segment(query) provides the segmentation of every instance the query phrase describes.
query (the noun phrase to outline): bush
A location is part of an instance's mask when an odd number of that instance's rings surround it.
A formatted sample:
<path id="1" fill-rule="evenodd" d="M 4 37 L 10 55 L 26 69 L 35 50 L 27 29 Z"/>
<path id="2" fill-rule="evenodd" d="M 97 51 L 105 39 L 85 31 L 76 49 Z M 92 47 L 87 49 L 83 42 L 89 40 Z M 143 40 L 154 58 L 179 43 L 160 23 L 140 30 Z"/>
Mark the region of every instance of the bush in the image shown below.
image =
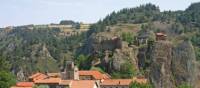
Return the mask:
<path id="1" fill-rule="evenodd" d="M 16 80 L 13 78 L 15 78 L 14 75 L 8 72 L 4 71 L 0 71 L 0 88 L 9 88 L 13 85 L 15 84 Z"/>
<path id="2" fill-rule="evenodd" d="M 132 82 L 129 88 L 152 88 L 154 87 L 150 84 L 142 84 L 134 82 L 133 84 Z"/>
<path id="3" fill-rule="evenodd" d="M 133 34 L 129 33 L 124 33 L 126 32 L 122 33 L 122 40 L 128 42 L 130 44 L 134 42 L 134 39 Z"/>
<path id="4" fill-rule="evenodd" d="M 111 74 L 113 78 L 131 78 L 137 74 L 135 67 L 129 62 L 128 61 L 126 62 L 125 63 L 121 65 L 121 67 L 120 71 L 115 71 L 111 73 L 113 74 Z"/>
<path id="5" fill-rule="evenodd" d="M 193 88 L 191 86 L 185 83 L 183 84 L 178 86 L 177 88 Z"/>

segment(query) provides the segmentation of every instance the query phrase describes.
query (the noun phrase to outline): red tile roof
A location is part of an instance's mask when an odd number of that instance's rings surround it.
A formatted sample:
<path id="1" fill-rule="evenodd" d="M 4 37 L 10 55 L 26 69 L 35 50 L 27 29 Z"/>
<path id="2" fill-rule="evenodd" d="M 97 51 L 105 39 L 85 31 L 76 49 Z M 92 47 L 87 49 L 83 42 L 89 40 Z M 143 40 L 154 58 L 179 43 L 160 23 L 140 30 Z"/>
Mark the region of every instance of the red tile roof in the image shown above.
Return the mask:
<path id="1" fill-rule="evenodd" d="M 37 80 L 34 82 L 37 84 L 59 84 L 61 80 L 61 78 L 45 78 L 47 79 Z"/>
<path id="2" fill-rule="evenodd" d="M 33 82 L 19 82 L 17 83 L 15 84 L 17 85 L 10 87 L 13 88 L 31 88 L 35 85 L 34 84 Z"/>
<path id="3" fill-rule="evenodd" d="M 90 80 L 73 80 L 72 83 L 71 88 L 94 88 L 95 84 L 96 86 L 95 81 L 91 80 Z"/>
<path id="4" fill-rule="evenodd" d="M 13 86 L 10 88 L 33 88 L 31 87 L 21 87 Z"/>
<path id="5" fill-rule="evenodd" d="M 107 79 L 111 77 L 108 76 L 103 74 L 98 71 L 90 70 L 92 71 L 79 71 L 79 76 L 91 76 L 95 79 L 99 80 L 100 79 Z"/>
<path id="6" fill-rule="evenodd" d="M 108 74 L 103 74 L 103 78 L 106 79 L 110 79 L 112 77 Z"/>
<path id="7" fill-rule="evenodd" d="M 60 85 L 69 85 L 73 82 L 70 80 L 61 80 L 59 84 Z"/>
<path id="8" fill-rule="evenodd" d="M 15 84 L 17 85 L 15 86 L 20 87 L 33 87 L 34 83 L 32 82 L 19 82 Z"/>
<path id="9" fill-rule="evenodd" d="M 127 86 L 131 84 L 132 80 L 133 79 L 110 79 L 106 80 L 103 80 L 101 84 L 99 84 L 104 86 L 107 85 L 105 86 L 112 85 L 126 85 L 124 86 L 128 85 Z"/>
<path id="10" fill-rule="evenodd" d="M 37 74 L 34 74 L 28 78 L 30 79 L 34 82 L 37 80 L 39 80 L 47 78 L 47 77 L 49 77 L 44 74 L 40 73 L 35 73 Z"/>
<path id="11" fill-rule="evenodd" d="M 48 73 L 46 74 L 50 77 L 59 78 L 60 77 L 60 73 Z"/>

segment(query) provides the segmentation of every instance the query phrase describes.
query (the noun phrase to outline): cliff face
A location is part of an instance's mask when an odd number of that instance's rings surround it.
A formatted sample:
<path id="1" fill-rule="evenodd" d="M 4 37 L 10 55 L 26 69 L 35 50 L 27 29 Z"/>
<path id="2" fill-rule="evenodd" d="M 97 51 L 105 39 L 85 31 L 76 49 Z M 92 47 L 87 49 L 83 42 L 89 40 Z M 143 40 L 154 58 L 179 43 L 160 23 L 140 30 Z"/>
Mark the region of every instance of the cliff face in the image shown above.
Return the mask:
<path id="1" fill-rule="evenodd" d="M 90 36 L 86 43 L 84 47 L 81 51 L 82 53 L 89 54 L 99 53 L 106 50 L 112 51 L 118 48 L 121 48 L 121 40 L 118 36 L 107 33 L 100 33 Z"/>
<path id="2" fill-rule="evenodd" d="M 116 71 L 120 71 L 120 69 L 123 69 L 122 66 L 124 64 L 128 61 L 129 62 L 131 62 L 134 67 L 138 68 L 137 65 L 137 57 L 138 50 L 136 46 L 128 46 L 128 43 L 121 40 L 121 37 L 110 32 L 102 32 L 91 36 L 90 37 L 86 43 L 82 50 L 83 53 L 88 54 L 99 59 L 100 61 L 100 65 L 104 67 L 105 69 L 105 71 L 109 72 Z"/>
<path id="3" fill-rule="evenodd" d="M 113 56 L 110 58 L 112 58 L 111 62 L 113 63 L 112 65 L 112 69 L 116 71 L 120 71 L 121 66 L 127 62 L 125 61 L 130 61 L 132 63 L 133 67 L 137 68 L 136 69 L 138 68 L 137 63 L 137 57 L 136 57 L 138 52 L 137 47 L 133 46 L 132 47 L 128 47 L 128 44 L 125 42 L 123 42 L 122 45 L 123 45 L 121 49 L 117 49 L 113 52 Z"/>
<path id="4" fill-rule="evenodd" d="M 195 80 L 195 73 L 196 75 L 195 70 L 197 69 L 195 65 L 196 60 L 195 55 L 195 53 L 192 45 L 189 41 L 185 41 L 181 43 L 174 48 L 173 51 L 172 65 L 171 66 L 173 75 L 175 80 L 175 84 L 178 85 L 180 85 L 186 83 L 192 86 L 194 86 Z"/>
<path id="5" fill-rule="evenodd" d="M 175 86 L 186 85 L 184 84 L 189 85 L 192 87 L 198 86 L 199 85 L 195 82 L 199 80 L 197 79 L 196 79 L 198 72 L 196 64 L 196 60 L 194 50 L 192 44 L 188 41 L 184 41 L 179 44 L 175 47 L 173 47 L 171 43 L 167 41 L 157 41 L 154 45 L 154 46 L 151 53 L 151 60 L 152 60 L 150 68 L 150 74 L 149 76 L 150 80 L 156 88 L 175 88 Z"/>
<path id="6" fill-rule="evenodd" d="M 156 42 L 151 53 L 151 58 L 152 62 L 150 68 L 150 75 L 149 73 L 150 80 L 153 84 L 155 88 L 175 88 L 175 84 L 174 86 L 172 76 L 171 69 L 172 53 L 171 54 L 172 50 L 172 44 L 170 42 L 164 41 L 160 41 Z"/>

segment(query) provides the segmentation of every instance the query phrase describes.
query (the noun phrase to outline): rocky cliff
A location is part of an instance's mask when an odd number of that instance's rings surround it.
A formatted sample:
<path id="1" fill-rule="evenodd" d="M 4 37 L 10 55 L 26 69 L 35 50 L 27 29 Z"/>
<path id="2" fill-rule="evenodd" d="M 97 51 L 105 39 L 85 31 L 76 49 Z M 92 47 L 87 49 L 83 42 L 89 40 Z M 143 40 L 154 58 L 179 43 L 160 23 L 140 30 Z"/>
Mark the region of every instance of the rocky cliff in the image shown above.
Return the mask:
<path id="1" fill-rule="evenodd" d="M 172 73 L 171 69 L 172 53 L 172 44 L 170 42 L 166 41 L 156 41 L 151 53 L 151 60 L 152 60 L 150 68 L 150 72 L 149 76 L 150 80 L 154 86 L 156 88 L 173 88 L 176 86 L 173 83 Z"/>
<path id="2" fill-rule="evenodd" d="M 175 84 L 177 85 L 181 85 L 185 83 L 194 87 L 195 79 L 195 70 L 197 70 L 197 68 L 195 64 L 196 61 L 194 49 L 191 43 L 192 42 L 187 41 L 183 41 L 183 42 L 179 44 L 173 49 L 172 62 L 171 68 L 172 70 L 172 74 L 175 80 Z"/>
<path id="3" fill-rule="evenodd" d="M 149 77 L 150 81 L 151 81 L 155 88 L 174 88 L 177 86 L 184 85 L 188 85 L 192 87 L 194 87 L 200 85 L 195 82 L 199 80 L 195 78 L 198 76 L 196 75 L 200 72 L 197 71 L 198 69 L 196 65 L 197 62 L 195 56 L 194 50 L 192 45 L 189 41 L 185 40 L 177 45 L 178 46 L 173 46 L 171 42 L 167 41 L 156 41 L 154 45 L 151 54 L 151 61 Z"/>
<path id="4" fill-rule="evenodd" d="M 120 35 L 118 35 L 112 32 L 101 32 L 94 35 L 91 35 L 85 45 L 82 50 L 82 53 L 92 56 L 94 57 L 92 58 L 98 58 L 100 61 L 99 65 L 104 68 L 106 72 L 110 73 L 119 71 L 123 69 L 124 69 L 122 65 L 127 64 L 125 63 L 130 62 L 134 68 L 134 69 L 138 69 L 137 62 L 138 64 L 137 57 L 138 50 L 137 46 L 133 45 L 131 46 L 126 42 L 121 39 Z M 92 60 L 95 61 L 97 60 Z"/>

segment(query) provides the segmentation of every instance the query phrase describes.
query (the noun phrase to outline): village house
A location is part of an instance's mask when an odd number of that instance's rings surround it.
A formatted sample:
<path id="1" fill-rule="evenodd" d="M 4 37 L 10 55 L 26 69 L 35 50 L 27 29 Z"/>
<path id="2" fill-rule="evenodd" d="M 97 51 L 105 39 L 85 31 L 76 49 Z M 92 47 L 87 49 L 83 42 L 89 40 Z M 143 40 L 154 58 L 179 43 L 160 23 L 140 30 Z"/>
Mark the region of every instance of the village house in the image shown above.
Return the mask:
<path id="1" fill-rule="evenodd" d="M 97 80 L 106 79 L 110 79 L 110 76 L 106 74 L 103 74 L 98 71 L 79 71 L 79 76 L 80 80 Z"/>
<path id="2" fill-rule="evenodd" d="M 75 66 L 73 61 L 66 61 L 66 65 L 65 66 L 60 72 L 61 73 L 48 73 L 44 74 L 42 73 L 38 73 L 34 74 L 29 77 L 29 82 L 19 82 L 14 86 L 10 88 L 31 88 L 36 87 L 55 88 L 129 88 L 129 87 L 132 82 L 145 83 L 148 81 L 144 78 L 140 78 L 136 77 L 132 79 L 110 79 L 110 77 L 108 74 L 104 74 L 98 71 L 90 70 L 92 71 L 79 71 L 77 67 Z"/>
<path id="3" fill-rule="evenodd" d="M 42 80 L 36 80 L 38 81 L 34 82 L 36 86 L 47 86 L 49 88 L 69 88 L 71 84 L 71 80 L 63 80 L 60 78 L 46 78 Z"/>
<path id="4" fill-rule="evenodd" d="M 44 74 L 37 72 L 39 73 L 34 74 L 28 78 L 30 82 L 35 82 L 35 81 L 47 78 L 48 77 Z"/>

